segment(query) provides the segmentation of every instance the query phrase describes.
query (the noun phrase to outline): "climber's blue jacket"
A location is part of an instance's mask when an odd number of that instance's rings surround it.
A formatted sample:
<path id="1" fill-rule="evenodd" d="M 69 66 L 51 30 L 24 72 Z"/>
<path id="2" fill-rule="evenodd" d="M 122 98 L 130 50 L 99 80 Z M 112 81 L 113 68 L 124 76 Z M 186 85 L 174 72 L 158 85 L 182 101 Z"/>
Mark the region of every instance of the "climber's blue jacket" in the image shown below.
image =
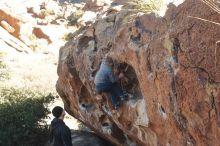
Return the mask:
<path id="1" fill-rule="evenodd" d="M 94 82 L 96 85 L 102 83 L 113 83 L 117 82 L 118 79 L 113 73 L 111 66 L 110 66 L 104 62 L 102 62 L 102 63 L 99 70 L 96 74 Z"/>

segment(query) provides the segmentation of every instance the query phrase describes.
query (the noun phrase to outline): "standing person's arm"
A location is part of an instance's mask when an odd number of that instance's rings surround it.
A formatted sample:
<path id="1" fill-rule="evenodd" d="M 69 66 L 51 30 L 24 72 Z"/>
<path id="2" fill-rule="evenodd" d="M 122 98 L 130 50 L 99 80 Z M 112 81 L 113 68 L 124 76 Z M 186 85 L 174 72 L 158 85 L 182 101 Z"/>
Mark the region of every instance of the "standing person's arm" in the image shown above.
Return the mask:
<path id="1" fill-rule="evenodd" d="M 69 128 L 68 127 L 64 127 L 62 130 L 61 134 L 62 138 L 62 139 L 64 146 L 72 146 L 71 132 Z"/>
<path id="2" fill-rule="evenodd" d="M 49 131 L 49 139 L 50 143 L 52 143 L 54 139 L 54 128 L 51 127 L 53 126 L 50 126 Z"/>

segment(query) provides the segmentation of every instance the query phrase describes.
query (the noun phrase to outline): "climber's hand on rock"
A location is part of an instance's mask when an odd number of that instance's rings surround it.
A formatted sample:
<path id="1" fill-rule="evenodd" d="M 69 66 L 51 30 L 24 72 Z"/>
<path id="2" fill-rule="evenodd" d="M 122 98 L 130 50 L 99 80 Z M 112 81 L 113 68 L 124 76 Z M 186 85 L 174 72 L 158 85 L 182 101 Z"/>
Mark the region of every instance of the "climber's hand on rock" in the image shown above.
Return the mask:
<path id="1" fill-rule="evenodd" d="M 120 73 L 118 77 L 119 77 L 119 79 L 123 78 L 124 77 L 124 73 Z"/>

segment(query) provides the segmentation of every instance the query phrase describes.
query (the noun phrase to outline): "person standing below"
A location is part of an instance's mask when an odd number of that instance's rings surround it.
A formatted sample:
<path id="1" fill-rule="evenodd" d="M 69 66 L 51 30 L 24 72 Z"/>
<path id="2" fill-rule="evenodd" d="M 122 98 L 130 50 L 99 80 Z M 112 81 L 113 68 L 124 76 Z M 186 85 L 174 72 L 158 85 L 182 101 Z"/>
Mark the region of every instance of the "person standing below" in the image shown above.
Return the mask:
<path id="1" fill-rule="evenodd" d="M 50 141 L 52 144 L 52 146 L 72 146 L 71 133 L 71 132 L 68 126 L 66 126 L 63 120 L 64 120 L 65 115 L 65 111 L 62 107 L 58 106 L 57 106 L 53 108 L 52 113 L 55 118 L 52 120 L 50 130 Z"/>
<path id="2" fill-rule="evenodd" d="M 109 94 L 111 98 L 113 108 L 116 109 L 120 106 L 120 101 L 121 101 L 125 100 L 122 89 L 118 83 L 119 79 L 123 78 L 124 76 L 124 74 L 123 73 L 119 73 L 119 74 L 117 77 L 113 72 L 113 61 L 110 57 L 106 56 L 105 57 L 102 61 L 101 65 L 97 73 L 96 74 L 94 81 L 96 89 L 96 90 L 98 93 L 102 93 L 103 92 Z"/>

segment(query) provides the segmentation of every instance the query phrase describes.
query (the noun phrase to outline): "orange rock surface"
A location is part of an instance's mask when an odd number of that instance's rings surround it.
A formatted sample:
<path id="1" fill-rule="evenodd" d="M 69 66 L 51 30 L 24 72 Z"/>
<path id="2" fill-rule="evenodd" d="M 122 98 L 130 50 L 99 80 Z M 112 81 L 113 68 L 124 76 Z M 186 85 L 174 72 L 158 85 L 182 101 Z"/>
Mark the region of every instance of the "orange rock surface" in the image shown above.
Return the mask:
<path id="1" fill-rule="evenodd" d="M 194 16 L 216 22 L 220 22 L 220 15 L 199 0 L 187 0 L 176 8 L 174 5 L 169 5 L 169 9 L 164 17 L 157 17 L 153 14 L 145 14 L 141 15 L 129 10 L 123 10 L 115 14 L 109 15 L 105 18 L 97 20 L 95 24 L 88 26 L 83 33 L 67 43 L 60 51 L 58 70 L 59 78 L 57 82 L 57 90 L 64 102 L 66 110 L 73 116 L 81 121 L 101 136 L 109 140 L 118 146 L 127 145 L 150 146 L 216 146 L 220 145 L 219 137 L 220 137 L 220 73 L 220 50 L 218 42 L 220 38 L 220 26 L 218 25 L 192 18 L 187 16 Z M 130 83 L 124 85 L 124 89 L 128 92 L 134 96 L 124 103 L 117 111 L 113 111 L 110 103 L 105 97 L 96 93 L 93 81 L 96 72 L 99 67 L 101 60 L 108 52 L 116 64 L 123 68 L 127 68 L 125 74 L 129 79 Z"/>

